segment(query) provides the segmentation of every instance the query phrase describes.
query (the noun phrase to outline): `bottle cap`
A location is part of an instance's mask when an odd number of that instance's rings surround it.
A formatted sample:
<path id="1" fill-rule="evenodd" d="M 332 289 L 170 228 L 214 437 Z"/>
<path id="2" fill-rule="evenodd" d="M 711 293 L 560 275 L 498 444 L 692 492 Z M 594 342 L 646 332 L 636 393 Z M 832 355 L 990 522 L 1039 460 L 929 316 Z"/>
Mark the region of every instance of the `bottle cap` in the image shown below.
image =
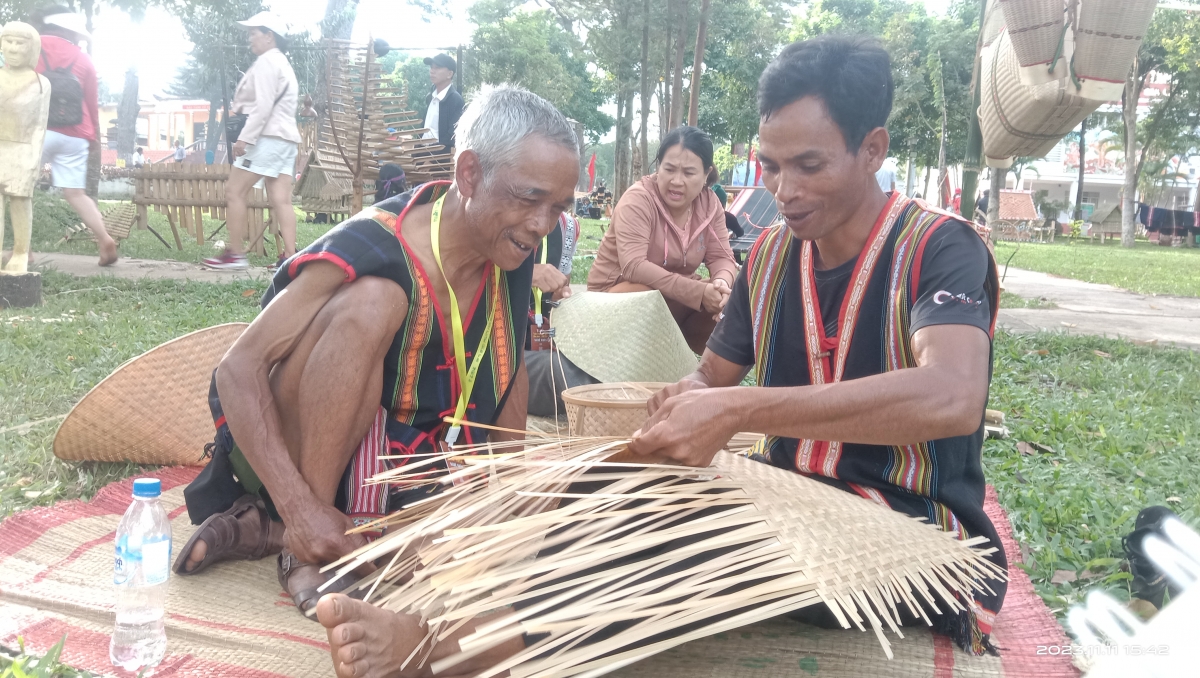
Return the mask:
<path id="1" fill-rule="evenodd" d="M 134 480 L 133 489 L 133 497 L 153 498 L 161 495 L 161 482 L 159 479 L 145 478 L 140 478 Z"/>

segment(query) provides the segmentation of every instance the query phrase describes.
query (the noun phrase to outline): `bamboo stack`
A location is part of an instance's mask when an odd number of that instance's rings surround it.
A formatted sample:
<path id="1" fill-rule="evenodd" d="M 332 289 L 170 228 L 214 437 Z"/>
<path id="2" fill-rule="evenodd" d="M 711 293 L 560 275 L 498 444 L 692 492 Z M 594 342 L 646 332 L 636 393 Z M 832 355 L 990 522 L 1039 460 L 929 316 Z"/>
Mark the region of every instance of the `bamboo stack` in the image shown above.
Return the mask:
<path id="1" fill-rule="evenodd" d="M 404 168 L 409 185 L 452 177 L 453 159 L 450 153 L 442 151 L 436 141 L 421 138 L 427 130 L 421 126 L 418 114 L 410 110 L 408 97 L 403 84 L 385 77 L 379 64 L 373 60 L 368 64 L 367 47 L 340 40 L 328 40 L 327 47 L 329 105 L 316 141 L 316 165 L 324 169 L 331 187 L 328 191 L 321 189 L 325 200 L 335 199 L 331 192 L 337 190 L 353 191 L 353 165 L 362 159 L 361 179 L 365 187 L 375 183 L 382 164 L 395 163 Z M 364 105 L 363 91 L 367 92 Z"/>
<path id="2" fill-rule="evenodd" d="M 148 228 L 148 209 L 152 209 L 167 216 L 177 248 L 183 249 L 181 234 L 195 238 L 197 244 L 204 245 L 205 239 L 203 215 L 208 214 L 212 220 L 225 220 L 226 214 L 225 183 L 229 175 L 229 166 L 186 163 L 169 163 L 156 165 L 148 165 L 134 172 L 135 193 L 133 202 L 137 207 L 137 223 L 139 228 Z M 248 233 L 253 251 L 264 255 L 263 234 L 272 222 L 267 215 L 269 205 L 264 189 L 254 189 L 249 196 Z"/>
<path id="3" fill-rule="evenodd" d="M 387 528 L 384 536 L 328 568 L 345 574 L 366 563 L 387 563 L 357 585 L 367 600 L 385 609 L 419 617 L 428 632 L 408 657 L 406 668 L 425 667 L 435 645 L 479 616 L 514 609 L 477 622 L 473 632 L 458 639 L 459 653 L 428 664 L 433 673 L 450 672 L 472 656 L 522 634 L 544 634 L 522 651 L 477 676 L 597 676 L 680 644 L 812 605 L 826 604 L 845 627 L 872 628 L 888 657 L 893 656 L 884 628 L 900 636 L 900 609 L 931 623 L 927 611 L 958 612 L 989 579 L 1003 579 L 1006 574 L 984 557 L 995 549 L 979 549 L 982 538 L 960 541 L 940 529 L 806 477 L 721 451 L 708 469 L 630 462 L 623 440 L 531 434 L 519 452 L 501 443 L 463 448 L 450 455 L 431 455 L 379 476 L 374 481 L 405 487 L 435 484 L 441 491 L 361 529 Z M 450 471 L 430 473 L 438 464 L 449 464 Z"/>

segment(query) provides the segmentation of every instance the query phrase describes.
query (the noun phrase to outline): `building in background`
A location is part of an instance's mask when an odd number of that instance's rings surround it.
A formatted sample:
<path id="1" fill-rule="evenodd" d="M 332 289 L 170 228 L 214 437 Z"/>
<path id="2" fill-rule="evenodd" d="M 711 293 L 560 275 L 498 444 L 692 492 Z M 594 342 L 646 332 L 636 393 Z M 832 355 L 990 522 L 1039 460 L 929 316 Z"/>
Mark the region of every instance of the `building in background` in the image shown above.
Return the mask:
<path id="1" fill-rule="evenodd" d="M 141 101 L 137 125 L 137 145 L 148 151 L 170 151 L 174 146 L 176 140 L 181 140 L 185 147 L 203 139 L 207 128 L 210 105 L 207 100 L 170 99 Z M 117 105 L 107 105 L 100 108 L 100 124 L 103 148 L 116 149 L 116 131 Z"/>

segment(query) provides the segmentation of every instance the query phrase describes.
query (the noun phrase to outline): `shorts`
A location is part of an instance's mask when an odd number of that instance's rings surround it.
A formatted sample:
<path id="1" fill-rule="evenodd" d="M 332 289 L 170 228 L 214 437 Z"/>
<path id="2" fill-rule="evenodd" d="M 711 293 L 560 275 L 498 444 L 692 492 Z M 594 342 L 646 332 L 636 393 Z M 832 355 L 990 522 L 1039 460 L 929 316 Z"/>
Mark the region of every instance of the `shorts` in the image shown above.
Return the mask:
<path id="1" fill-rule="evenodd" d="M 247 145 L 245 154 L 234 159 L 233 166 L 265 177 L 272 178 L 282 175 L 292 177 L 294 173 L 298 144 L 275 137 L 263 136 L 258 139 L 256 143 Z"/>
<path id="2" fill-rule="evenodd" d="M 89 142 L 85 139 L 66 135 L 47 129 L 42 154 L 42 164 L 51 164 L 52 182 L 55 187 L 85 189 L 87 185 L 87 173 L 89 154 Z"/>

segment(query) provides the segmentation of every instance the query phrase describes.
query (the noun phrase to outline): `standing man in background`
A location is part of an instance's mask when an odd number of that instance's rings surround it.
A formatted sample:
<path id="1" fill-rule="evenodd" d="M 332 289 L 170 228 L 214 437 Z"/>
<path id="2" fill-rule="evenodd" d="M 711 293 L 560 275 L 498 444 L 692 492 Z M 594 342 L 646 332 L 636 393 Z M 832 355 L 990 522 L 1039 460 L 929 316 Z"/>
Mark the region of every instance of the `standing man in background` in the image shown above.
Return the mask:
<path id="1" fill-rule="evenodd" d="M 876 180 L 881 189 L 886 193 L 889 193 L 896 190 L 896 181 L 898 166 L 894 159 L 889 157 L 885 159 L 881 167 L 875 174 Z"/>
<path id="2" fill-rule="evenodd" d="M 425 64 L 430 67 L 430 78 L 433 88 L 427 98 L 427 110 L 422 124 L 428 129 L 423 138 L 438 140 L 446 151 L 455 147 L 455 128 L 464 109 L 463 98 L 453 85 L 457 67 L 456 61 L 447 54 L 441 53 L 433 57 L 424 59 Z"/>
<path id="3" fill-rule="evenodd" d="M 51 165 L 53 185 L 61 189 L 64 198 L 95 237 L 100 253 L 99 266 L 110 266 L 118 260 L 117 245 L 107 232 L 96 203 L 86 192 L 89 154 L 91 147 L 99 145 L 98 128 L 98 80 L 92 61 L 76 44 L 82 40 L 90 40 L 84 17 L 63 6 L 55 6 L 38 12 L 33 23 L 41 35 L 41 54 L 36 67 L 37 72 L 45 76 L 51 82 L 51 103 L 42 159 L 43 163 Z"/>
<path id="4" fill-rule="evenodd" d="M 177 139 L 173 153 L 174 161 L 177 163 L 182 163 L 186 157 L 186 150 L 184 149 L 182 141 L 178 140 Z"/>

